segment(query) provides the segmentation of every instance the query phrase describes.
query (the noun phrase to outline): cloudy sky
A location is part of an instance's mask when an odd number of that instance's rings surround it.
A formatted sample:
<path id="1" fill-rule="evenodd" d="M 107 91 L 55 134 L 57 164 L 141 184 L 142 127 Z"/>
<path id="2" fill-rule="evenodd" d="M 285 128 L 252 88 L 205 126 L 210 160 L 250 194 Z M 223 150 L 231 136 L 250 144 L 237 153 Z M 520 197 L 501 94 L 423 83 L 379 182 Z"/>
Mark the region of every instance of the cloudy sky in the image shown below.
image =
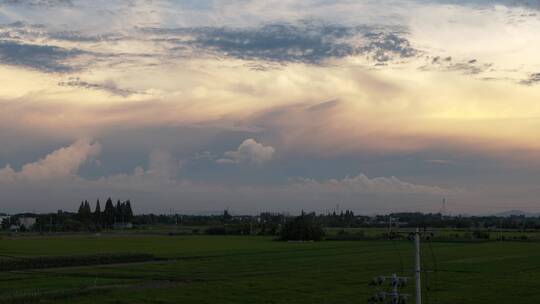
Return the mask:
<path id="1" fill-rule="evenodd" d="M 257 1 L 251 0 L 108 1 L 48 0 L 0 0 L 0 212 L 74 210 L 82 199 L 132 199 L 136 212 L 208 213 L 228 208 L 234 213 L 281 211 L 351 209 L 358 213 L 417 211 L 439 212 L 444 197 L 450 212 L 493 213 L 513 209 L 540 212 L 540 5 L 537 1 L 471 0 L 362 1 L 356 0 Z"/>

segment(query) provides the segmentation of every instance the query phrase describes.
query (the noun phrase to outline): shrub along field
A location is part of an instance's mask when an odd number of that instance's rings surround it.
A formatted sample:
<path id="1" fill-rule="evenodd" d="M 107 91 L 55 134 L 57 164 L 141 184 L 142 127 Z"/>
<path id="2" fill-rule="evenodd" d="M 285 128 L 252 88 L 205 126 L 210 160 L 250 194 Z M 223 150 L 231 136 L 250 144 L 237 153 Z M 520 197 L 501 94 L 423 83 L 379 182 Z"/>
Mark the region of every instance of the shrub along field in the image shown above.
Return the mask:
<path id="1" fill-rule="evenodd" d="M 302 242 L 280 242 L 268 237 L 244 236 L 202 236 L 198 235 L 180 236 L 128 234 L 115 234 L 94 235 L 5 237 L 0 240 L 0 258 L 5 264 L 15 260 L 26 261 L 54 261 L 48 268 L 36 267 L 0 272 L 0 303 L 367 303 L 367 299 L 379 289 L 367 285 L 374 276 L 396 273 L 412 277 L 413 244 L 406 240 L 385 241 L 381 240 Z M 424 242 L 422 246 L 423 267 L 430 270 L 424 274 L 424 303 L 540 303 L 538 284 L 540 280 L 540 242 Z M 96 265 L 96 257 L 105 257 L 106 263 Z M 408 285 L 402 292 L 413 294 L 413 285 Z M 62 257 L 66 257 L 66 264 L 61 263 Z"/>

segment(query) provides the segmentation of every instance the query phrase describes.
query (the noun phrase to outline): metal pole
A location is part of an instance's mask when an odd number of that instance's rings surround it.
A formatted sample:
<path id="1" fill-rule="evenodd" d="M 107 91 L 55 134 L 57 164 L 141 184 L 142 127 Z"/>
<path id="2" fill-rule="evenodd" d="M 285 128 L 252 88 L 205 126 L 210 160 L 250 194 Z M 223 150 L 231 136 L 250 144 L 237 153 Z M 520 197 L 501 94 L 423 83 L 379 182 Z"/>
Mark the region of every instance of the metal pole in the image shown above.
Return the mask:
<path id="1" fill-rule="evenodd" d="M 418 228 L 416 228 L 415 237 L 415 269 L 416 291 L 416 304 L 421 304 L 421 276 L 420 245 L 420 233 Z"/>
<path id="2" fill-rule="evenodd" d="M 501 241 L 503 241 L 502 225 L 502 221 L 503 220 L 499 219 L 499 241 L 503 242 Z"/>

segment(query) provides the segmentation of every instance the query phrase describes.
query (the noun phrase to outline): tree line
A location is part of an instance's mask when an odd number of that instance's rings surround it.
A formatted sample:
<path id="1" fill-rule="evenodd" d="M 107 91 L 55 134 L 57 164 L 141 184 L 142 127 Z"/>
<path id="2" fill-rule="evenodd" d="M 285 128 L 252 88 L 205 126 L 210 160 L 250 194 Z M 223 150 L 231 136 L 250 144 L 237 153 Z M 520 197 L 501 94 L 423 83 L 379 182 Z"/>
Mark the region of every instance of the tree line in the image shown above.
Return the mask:
<path id="1" fill-rule="evenodd" d="M 108 198 L 102 211 L 99 199 L 97 200 L 94 211 L 92 212 L 90 204 L 87 200 L 81 202 L 77 214 L 77 219 L 84 223 L 94 223 L 97 227 L 112 228 L 115 224 L 132 222 L 133 218 L 133 213 L 130 200 L 122 202 L 119 199 L 114 206 L 112 199 Z"/>

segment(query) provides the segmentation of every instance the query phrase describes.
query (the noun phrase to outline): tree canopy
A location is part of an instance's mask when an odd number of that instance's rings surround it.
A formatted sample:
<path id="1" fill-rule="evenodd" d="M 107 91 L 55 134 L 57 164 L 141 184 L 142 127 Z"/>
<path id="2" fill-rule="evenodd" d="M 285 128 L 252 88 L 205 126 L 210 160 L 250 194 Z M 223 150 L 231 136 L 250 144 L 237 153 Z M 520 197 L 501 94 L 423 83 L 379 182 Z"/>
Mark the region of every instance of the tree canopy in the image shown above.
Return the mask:
<path id="1" fill-rule="evenodd" d="M 290 241 L 321 241 L 324 235 L 324 231 L 322 227 L 319 222 L 318 222 L 314 213 L 306 214 L 302 212 L 302 215 L 294 218 L 285 223 L 285 224 L 281 231 L 280 236 L 281 240 Z"/>

